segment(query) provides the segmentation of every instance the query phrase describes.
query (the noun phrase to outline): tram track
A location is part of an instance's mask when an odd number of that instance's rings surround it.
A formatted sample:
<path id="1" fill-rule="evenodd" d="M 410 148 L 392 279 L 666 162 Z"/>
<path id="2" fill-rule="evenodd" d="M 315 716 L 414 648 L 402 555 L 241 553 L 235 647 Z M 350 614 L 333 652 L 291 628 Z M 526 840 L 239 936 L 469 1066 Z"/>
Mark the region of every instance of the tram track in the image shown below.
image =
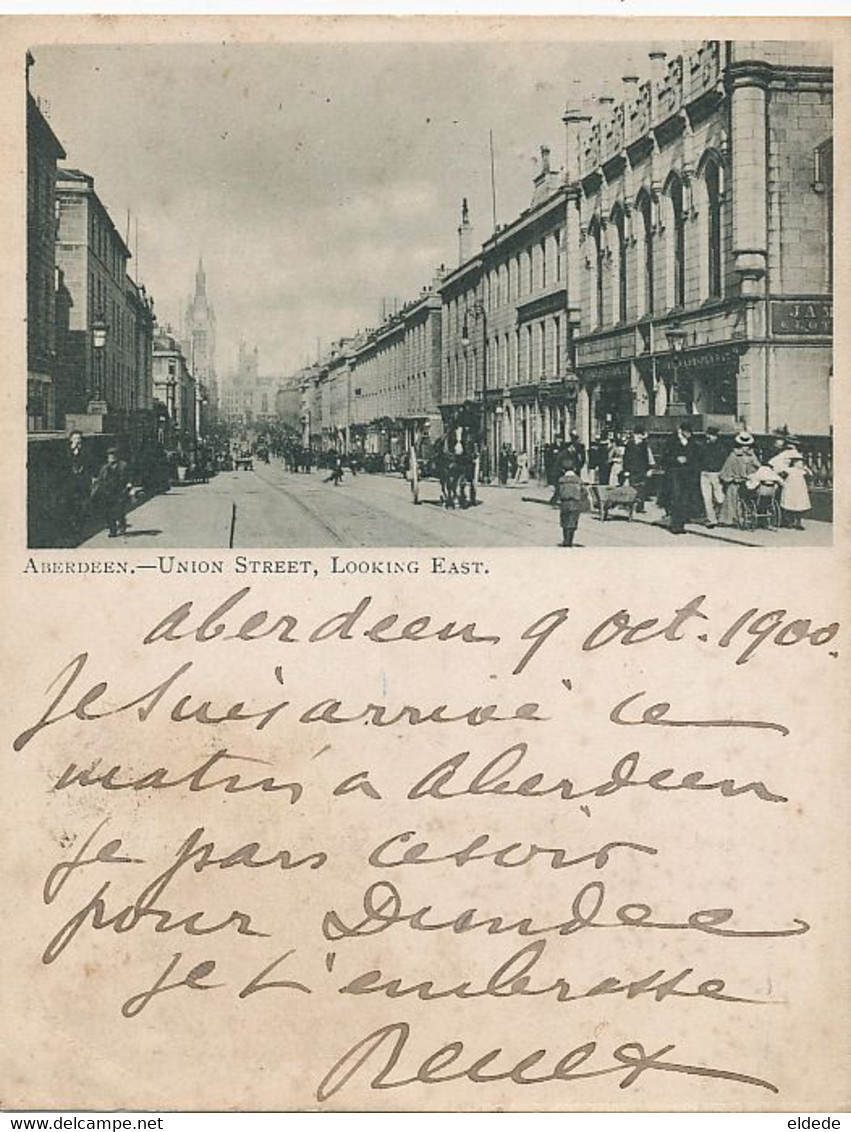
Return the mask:
<path id="1" fill-rule="evenodd" d="M 263 483 L 291 501 L 308 517 L 319 526 L 341 547 L 351 547 L 366 544 L 354 542 L 346 535 L 341 532 L 340 528 L 317 511 L 296 491 L 261 474 L 259 470 L 254 470 Z M 368 503 L 359 499 L 355 496 L 349 496 L 350 503 L 355 501 L 363 508 L 367 520 L 378 512 L 385 518 L 387 524 L 396 528 L 403 526 L 417 535 L 416 543 L 402 543 L 396 545 L 418 547 L 423 546 L 422 540 L 424 533 L 423 529 L 415 524 L 398 516 L 398 514 L 384 507 L 373 498 Z M 443 548 L 449 548 L 455 545 L 429 533 L 429 541 L 427 545 Z M 367 546 L 379 545 L 369 542 Z"/>

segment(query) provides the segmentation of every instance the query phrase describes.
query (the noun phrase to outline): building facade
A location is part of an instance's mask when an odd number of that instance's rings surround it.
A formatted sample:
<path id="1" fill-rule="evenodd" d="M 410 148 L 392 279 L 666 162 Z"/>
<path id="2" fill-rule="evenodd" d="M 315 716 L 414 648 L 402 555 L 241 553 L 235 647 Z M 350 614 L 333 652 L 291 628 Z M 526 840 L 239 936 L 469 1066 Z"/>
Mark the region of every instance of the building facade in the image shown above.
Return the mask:
<path id="1" fill-rule="evenodd" d="M 400 456 L 412 446 L 425 450 L 442 435 L 441 402 L 441 268 L 432 284 L 384 320 L 381 325 L 334 343 L 324 358 L 300 371 L 291 381 L 300 387 L 302 395 L 301 413 L 302 443 L 319 450 Z"/>
<path id="2" fill-rule="evenodd" d="M 280 380 L 277 376 L 263 375 L 259 373 L 259 351 L 257 347 L 249 348 L 242 338 L 239 343 L 236 370 L 219 385 L 219 417 L 233 429 L 253 431 L 276 420 L 276 399 Z"/>
<path id="3" fill-rule="evenodd" d="M 578 420 L 585 437 L 641 419 L 654 429 L 671 416 L 688 416 L 699 429 L 713 423 L 729 430 L 745 427 L 760 434 L 783 426 L 803 436 L 826 436 L 830 430 L 830 383 L 832 366 L 832 74 L 829 45 L 802 43 L 711 42 L 669 60 L 661 49 L 651 54 L 652 73 L 644 83 L 627 76 L 621 101 L 603 100 L 591 115 L 587 106 L 570 106 L 565 116 L 567 136 L 568 256 L 578 268 L 571 277 L 580 290 L 581 317 L 576 336 L 576 365 L 580 384 Z"/>
<path id="4" fill-rule="evenodd" d="M 155 326 L 152 357 L 153 391 L 157 409 L 158 429 L 158 440 L 166 450 L 179 453 L 186 458 L 193 457 L 198 437 L 199 391 L 177 337 L 167 328 Z"/>
<path id="5" fill-rule="evenodd" d="M 67 156 L 35 100 L 27 90 L 27 427 L 30 432 L 53 430 L 60 427 L 62 393 L 57 387 L 59 375 L 57 361 L 57 312 L 56 297 L 59 280 L 56 267 L 56 184 L 57 160 Z M 32 60 L 28 56 L 27 77 Z"/>
<path id="6" fill-rule="evenodd" d="M 153 391 L 148 383 L 151 371 L 144 345 L 152 331 L 152 308 L 149 297 L 131 280 L 127 270 L 130 252 L 95 191 L 94 178 L 78 170 L 60 169 L 57 175 L 58 221 L 56 259 L 65 291 L 63 301 L 69 315 L 61 359 L 63 402 L 57 406 L 57 417 L 67 426 L 93 432 L 130 433 L 133 413 L 151 408 Z"/>
<path id="7" fill-rule="evenodd" d="M 426 294 L 301 376 L 303 433 L 313 446 L 346 443 L 374 452 L 400 452 L 429 433 L 461 425 L 483 449 L 485 475 L 503 444 L 526 455 L 531 469 L 543 470 L 545 446 L 559 443 L 575 428 L 587 445 L 598 435 L 642 423 L 652 432 L 671 432 L 677 419 L 687 418 L 697 430 L 716 424 L 729 434 L 744 427 L 758 434 L 784 428 L 807 440 L 815 462 L 830 461 L 832 352 L 833 218 L 832 66 L 829 43 L 709 41 L 669 58 L 662 48 L 650 52 L 647 77 L 624 76 L 621 95 L 568 104 L 565 114 L 565 162 L 558 171 L 543 146 L 530 204 L 518 217 L 477 244 L 465 200 L 458 229 L 458 267 L 440 274 Z"/>
<path id="8" fill-rule="evenodd" d="M 495 453 L 505 444 L 532 457 L 541 454 L 543 446 L 565 438 L 575 404 L 576 387 L 567 299 L 567 264 L 565 252 L 566 193 L 560 173 L 551 167 L 549 148 L 541 147 L 539 171 L 535 178 L 530 206 L 513 222 L 500 228 L 484 243 L 482 251 L 484 317 L 482 321 L 482 339 L 484 346 L 486 441 L 488 452 Z"/>

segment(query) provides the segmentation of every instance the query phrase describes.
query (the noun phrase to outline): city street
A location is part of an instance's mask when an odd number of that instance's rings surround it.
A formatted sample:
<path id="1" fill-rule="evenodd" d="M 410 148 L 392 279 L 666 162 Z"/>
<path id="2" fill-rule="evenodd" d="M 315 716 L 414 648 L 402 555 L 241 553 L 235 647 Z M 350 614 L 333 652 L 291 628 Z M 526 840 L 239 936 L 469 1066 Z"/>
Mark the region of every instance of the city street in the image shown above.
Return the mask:
<path id="1" fill-rule="evenodd" d="M 347 474 L 341 487 L 325 482 L 326 470 L 303 474 L 287 472 L 278 460 L 267 465 L 255 462 L 254 471 L 219 472 L 209 483 L 180 486 L 144 502 L 130 512 L 128 534 L 110 540 L 105 529 L 83 544 L 86 549 L 207 548 L 227 548 L 234 504 L 236 515 L 233 545 L 237 548 L 336 547 L 481 547 L 557 545 L 561 537 L 557 510 L 547 505 L 549 490 L 533 482 L 523 486 L 481 486 L 478 506 L 464 510 L 446 510 L 439 504 L 439 486 L 435 480 L 422 481 L 420 505 L 414 505 L 408 483 L 399 475 Z M 724 528 L 711 531 L 693 523 L 686 534 L 675 538 L 664 527 L 661 511 L 651 502 L 646 513 L 630 520 L 615 513 L 604 524 L 594 515 L 583 515 L 575 545 L 582 547 L 639 547 L 830 546 L 833 525 L 809 520 L 804 531 L 741 531 Z"/>

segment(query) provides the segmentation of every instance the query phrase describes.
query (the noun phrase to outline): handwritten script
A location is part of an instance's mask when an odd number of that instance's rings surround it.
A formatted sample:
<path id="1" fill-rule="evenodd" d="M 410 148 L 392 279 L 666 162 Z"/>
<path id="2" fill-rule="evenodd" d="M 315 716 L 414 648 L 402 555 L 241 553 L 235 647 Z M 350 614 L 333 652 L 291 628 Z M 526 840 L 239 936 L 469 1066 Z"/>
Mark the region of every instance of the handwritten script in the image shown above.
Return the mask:
<path id="1" fill-rule="evenodd" d="M 304 1107 L 367 1107 L 389 1091 L 391 1106 L 536 1104 L 525 1087 L 535 1086 L 553 1107 L 610 1107 L 621 1091 L 636 1089 L 653 1106 L 675 1080 L 691 1106 L 753 1105 L 783 1089 L 764 1039 L 787 999 L 780 977 L 818 926 L 804 893 L 755 883 L 800 803 L 791 771 L 805 741 L 776 698 L 757 693 L 791 657 L 817 679 L 838 656 L 840 622 L 780 607 L 718 611 L 708 593 L 673 594 L 667 607 L 640 609 L 621 604 L 589 616 L 581 602 L 521 604 L 512 612 L 417 608 L 364 592 L 330 610 L 294 601 L 274 609 L 265 590 L 243 588 L 162 602 L 116 644 L 93 631 L 45 656 L 46 677 L 27 702 L 8 753 L 18 775 L 40 766 L 55 831 L 52 857 L 37 863 L 40 935 L 26 941 L 52 992 L 80 981 L 126 1032 L 198 1017 L 247 1033 L 263 1029 L 301 1084 L 281 1094 Z M 717 1036 L 740 1029 L 742 1040 L 720 1045 Z"/>

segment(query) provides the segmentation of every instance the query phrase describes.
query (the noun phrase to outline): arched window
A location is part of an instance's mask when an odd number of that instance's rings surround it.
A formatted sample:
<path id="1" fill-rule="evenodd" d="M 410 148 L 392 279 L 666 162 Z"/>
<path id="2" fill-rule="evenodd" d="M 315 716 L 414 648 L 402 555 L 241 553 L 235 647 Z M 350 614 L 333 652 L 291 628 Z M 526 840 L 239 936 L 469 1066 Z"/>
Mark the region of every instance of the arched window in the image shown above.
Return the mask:
<path id="1" fill-rule="evenodd" d="M 616 321 L 625 322 L 627 318 L 627 257 L 625 223 L 625 217 L 622 209 L 619 205 L 614 211 L 612 219 L 616 231 L 617 253 L 617 282 Z"/>
<path id="2" fill-rule="evenodd" d="M 642 265 L 643 285 L 643 313 L 651 315 L 654 311 L 654 285 L 655 281 L 653 235 L 653 210 L 651 198 L 648 193 L 642 193 L 637 202 L 637 208 L 641 218 L 641 231 L 643 246 L 643 261 Z"/>
<path id="3" fill-rule="evenodd" d="M 669 192 L 673 228 L 672 239 L 672 257 L 671 262 L 673 275 L 672 280 L 673 286 L 671 295 L 674 307 L 681 307 L 685 305 L 685 217 L 683 184 L 680 178 L 676 177 L 672 180 Z"/>
<path id="4" fill-rule="evenodd" d="M 721 171 L 717 162 L 713 160 L 707 163 L 704 174 L 707 214 L 706 236 L 707 240 L 708 288 L 710 297 L 719 298 L 723 296 L 722 243 L 722 204 Z"/>
<path id="5" fill-rule="evenodd" d="M 595 218 L 589 228 L 589 233 L 593 246 L 593 261 L 592 265 L 593 273 L 592 292 L 593 314 L 593 325 L 597 327 L 602 326 L 604 321 L 604 248 L 603 235 L 599 219 Z"/>

